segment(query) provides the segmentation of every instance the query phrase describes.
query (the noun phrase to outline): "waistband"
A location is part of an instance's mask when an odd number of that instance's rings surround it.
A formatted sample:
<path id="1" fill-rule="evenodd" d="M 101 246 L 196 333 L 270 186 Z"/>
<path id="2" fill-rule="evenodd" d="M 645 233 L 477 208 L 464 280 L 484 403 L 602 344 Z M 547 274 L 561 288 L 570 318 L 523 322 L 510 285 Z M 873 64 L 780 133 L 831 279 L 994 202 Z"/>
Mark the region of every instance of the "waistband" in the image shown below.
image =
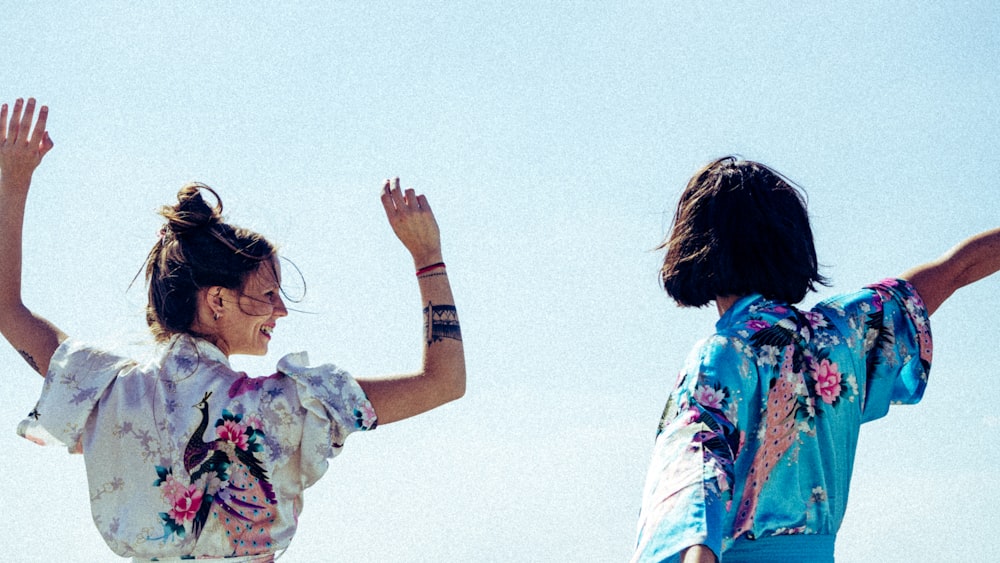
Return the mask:
<path id="1" fill-rule="evenodd" d="M 160 563 L 183 563 L 193 561 L 215 561 L 221 563 L 273 563 L 276 558 L 275 554 L 263 554 L 259 555 L 230 557 L 200 557 L 196 558 L 192 557 L 171 557 L 147 559 L 139 558 L 133 558 L 131 563 L 149 563 L 153 562 Z"/>
<path id="2" fill-rule="evenodd" d="M 796 534 L 795 535 L 772 536 L 751 540 L 741 538 L 735 541 L 731 548 L 723 552 L 723 560 L 727 563 L 834 563 L 835 535 Z"/>

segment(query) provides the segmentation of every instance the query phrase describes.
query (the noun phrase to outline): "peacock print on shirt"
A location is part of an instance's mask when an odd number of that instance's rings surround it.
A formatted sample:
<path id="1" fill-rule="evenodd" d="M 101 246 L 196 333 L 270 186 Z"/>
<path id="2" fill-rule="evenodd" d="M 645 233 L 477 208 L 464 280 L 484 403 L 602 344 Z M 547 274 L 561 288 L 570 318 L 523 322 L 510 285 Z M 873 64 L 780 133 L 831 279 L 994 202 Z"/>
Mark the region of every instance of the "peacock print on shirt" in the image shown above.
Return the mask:
<path id="1" fill-rule="evenodd" d="M 644 490 L 633 562 L 676 563 L 682 550 L 697 544 L 708 546 L 718 557 L 735 548 L 770 536 L 836 536 L 846 509 L 859 428 L 864 423 L 885 416 L 892 404 L 919 402 L 925 388 L 933 354 L 928 314 L 919 295 L 906 280 L 886 279 L 855 292 L 831 297 L 806 310 L 756 294 L 741 297 L 721 316 L 712 335 L 696 344 L 678 375 L 660 421 Z"/>
<path id="2" fill-rule="evenodd" d="M 272 547 L 271 528 L 276 514 L 271 506 L 276 504 L 276 499 L 266 471 L 255 455 L 263 450 L 261 442 L 265 436 L 253 421 L 224 409 L 215 424 L 213 441 L 205 441 L 211 392 L 207 392 L 202 400 L 194 406 L 201 414 L 199 424 L 186 446 L 183 457 L 184 469 L 190 477 L 186 482 L 174 475 L 171 468 L 156 466 L 158 478 L 153 485 L 160 488 L 165 502 L 173 508 L 160 514 L 164 528 L 163 536 L 155 539 L 167 540 L 174 535 L 184 539 L 189 532 L 195 541 L 208 526 L 220 526 L 233 550 L 231 555 L 251 555 L 264 552 Z"/>
<path id="3" fill-rule="evenodd" d="M 188 335 L 177 336 L 136 357 L 68 338 L 54 354 L 38 403 L 17 431 L 35 443 L 57 445 L 82 453 L 86 464 L 93 521 L 109 548 L 120 557 L 146 559 L 213 558 L 280 553 L 289 546 L 296 530 L 305 490 L 313 485 L 330 469 L 330 460 L 341 454 L 349 434 L 377 427 L 376 412 L 357 381 L 333 364 L 311 365 L 305 352 L 284 355 L 270 375 L 256 377 L 233 369 L 224 353 L 208 341 Z"/>

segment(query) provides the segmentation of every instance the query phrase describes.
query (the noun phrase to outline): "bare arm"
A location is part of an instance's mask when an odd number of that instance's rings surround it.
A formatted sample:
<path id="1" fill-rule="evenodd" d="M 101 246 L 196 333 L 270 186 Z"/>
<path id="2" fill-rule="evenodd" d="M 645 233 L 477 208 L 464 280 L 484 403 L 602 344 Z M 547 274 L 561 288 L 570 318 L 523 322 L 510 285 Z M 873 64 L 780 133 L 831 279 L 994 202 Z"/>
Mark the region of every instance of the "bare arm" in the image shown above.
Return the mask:
<path id="1" fill-rule="evenodd" d="M 412 189 L 400 190 L 398 177 L 391 183 L 386 180 L 381 199 L 391 226 L 400 240 L 409 251 L 418 272 L 430 265 L 439 265 L 417 276 L 424 312 L 423 357 L 422 369 L 417 373 L 380 378 L 359 378 L 359 382 L 373 405 L 380 424 L 386 424 L 422 413 L 463 396 L 465 392 L 466 375 L 464 353 L 460 327 L 446 269 L 443 264 L 439 232 L 434 216 L 424 195 L 417 196 Z"/>
<path id="2" fill-rule="evenodd" d="M 66 337 L 60 330 L 28 309 L 23 303 L 21 295 L 22 237 L 24 210 L 33 172 L 53 144 L 45 129 L 48 108 L 42 105 L 33 132 L 31 126 L 36 101 L 29 98 L 26 104 L 19 98 L 15 103 L 12 111 L 8 116 L 8 106 L 4 103 L 0 109 L 0 332 L 33 368 L 43 376 L 47 371 L 50 359 L 58 346 Z"/>
<path id="3" fill-rule="evenodd" d="M 695 545 L 681 552 L 681 563 L 717 563 L 717 560 L 713 551 L 705 545 Z"/>
<path id="4" fill-rule="evenodd" d="M 917 290 L 924 302 L 929 314 L 933 313 L 940 305 L 958 289 L 988 276 L 1000 270 L 1000 227 L 971 237 L 963 241 L 936 260 L 909 270 L 901 276 L 912 284 Z"/>

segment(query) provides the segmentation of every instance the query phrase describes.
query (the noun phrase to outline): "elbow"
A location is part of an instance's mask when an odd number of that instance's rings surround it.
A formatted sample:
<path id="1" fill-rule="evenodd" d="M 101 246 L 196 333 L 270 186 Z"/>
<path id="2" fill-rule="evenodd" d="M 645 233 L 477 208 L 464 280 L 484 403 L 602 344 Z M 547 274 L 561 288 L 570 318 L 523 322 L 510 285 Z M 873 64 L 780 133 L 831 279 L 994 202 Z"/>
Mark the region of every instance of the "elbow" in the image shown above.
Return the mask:
<path id="1" fill-rule="evenodd" d="M 436 361 L 432 360 L 425 365 L 423 373 L 429 382 L 433 382 L 434 393 L 437 397 L 439 405 L 451 402 L 460 399 L 465 395 L 467 378 L 464 354 L 448 357 L 446 361 Z"/>
<path id="2" fill-rule="evenodd" d="M 23 304 L 19 301 L 14 302 L 5 302 L 0 305 L 0 333 L 10 341 L 9 335 L 17 332 L 19 323 L 27 311 Z"/>
<path id="3" fill-rule="evenodd" d="M 466 390 L 466 373 L 464 367 L 454 376 L 452 384 L 450 386 L 447 402 L 458 400 L 465 396 Z"/>

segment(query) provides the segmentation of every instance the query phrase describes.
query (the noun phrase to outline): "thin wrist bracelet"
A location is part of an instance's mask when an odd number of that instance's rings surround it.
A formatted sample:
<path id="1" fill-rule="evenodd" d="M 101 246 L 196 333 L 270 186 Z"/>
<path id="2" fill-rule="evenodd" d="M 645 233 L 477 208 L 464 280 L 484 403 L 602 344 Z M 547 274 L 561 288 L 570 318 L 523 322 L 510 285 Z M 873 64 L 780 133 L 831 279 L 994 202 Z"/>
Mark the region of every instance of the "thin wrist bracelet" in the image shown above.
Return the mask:
<path id="1" fill-rule="evenodd" d="M 416 271 L 416 276 L 421 276 L 421 275 L 436 269 L 447 267 L 444 262 L 438 262 L 421 268 Z"/>

